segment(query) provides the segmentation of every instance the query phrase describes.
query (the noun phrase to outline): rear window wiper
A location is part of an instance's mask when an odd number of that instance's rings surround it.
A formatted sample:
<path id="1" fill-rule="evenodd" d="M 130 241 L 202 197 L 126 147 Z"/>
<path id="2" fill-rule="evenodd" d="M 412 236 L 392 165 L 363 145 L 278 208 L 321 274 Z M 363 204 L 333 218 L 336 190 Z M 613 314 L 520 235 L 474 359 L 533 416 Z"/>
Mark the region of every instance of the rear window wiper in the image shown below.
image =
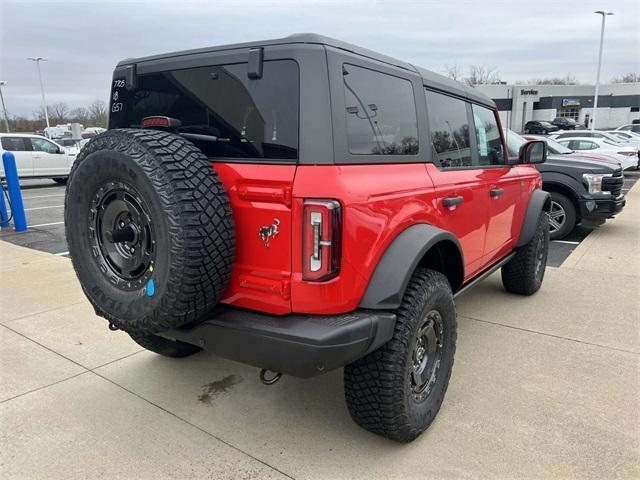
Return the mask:
<path id="1" fill-rule="evenodd" d="M 182 136 L 192 140 L 210 142 L 224 143 L 228 143 L 232 140 L 229 138 L 219 137 L 211 135 L 182 132 L 177 132 Z"/>

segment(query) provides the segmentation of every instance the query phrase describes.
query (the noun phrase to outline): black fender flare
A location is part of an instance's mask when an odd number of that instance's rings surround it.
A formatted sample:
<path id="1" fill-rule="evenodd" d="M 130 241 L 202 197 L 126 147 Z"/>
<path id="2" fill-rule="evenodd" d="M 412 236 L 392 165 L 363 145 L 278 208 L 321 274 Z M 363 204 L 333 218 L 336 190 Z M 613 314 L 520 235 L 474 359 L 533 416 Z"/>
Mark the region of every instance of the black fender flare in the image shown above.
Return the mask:
<path id="1" fill-rule="evenodd" d="M 551 207 L 551 197 L 549 193 L 542 190 L 537 189 L 532 192 L 528 204 L 518 240 L 515 246 L 517 248 L 525 245 L 533 238 L 540 214 L 543 210 L 549 212 Z"/>
<path id="2" fill-rule="evenodd" d="M 460 253 L 461 267 L 464 268 L 463 255 L 459 240 L 451 233 L 429 224 L 417 224 L 409 227 L 403 231 L 392 241 L 379 261 L 370 280 L 367 288 L 360 302 L 359 308 L 392 310 L 399 307 L 407 285 L 416 268 L 426 253 L 435 245 L 443 241 L 451 241 Z M 452 285 L 452 290 L 456 290 L 461 285 Z M 462 271 L 460 277 L 465 276 Z"/>

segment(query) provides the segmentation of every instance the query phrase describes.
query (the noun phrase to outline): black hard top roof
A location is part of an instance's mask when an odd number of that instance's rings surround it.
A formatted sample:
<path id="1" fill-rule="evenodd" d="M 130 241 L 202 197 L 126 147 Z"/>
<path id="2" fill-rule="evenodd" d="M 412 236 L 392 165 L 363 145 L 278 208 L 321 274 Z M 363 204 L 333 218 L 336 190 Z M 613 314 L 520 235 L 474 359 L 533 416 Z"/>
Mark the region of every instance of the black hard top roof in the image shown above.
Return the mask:
<path id="1" fill-rule="evenodd" d="M 204 53 L 247 48 L 254 48 L 274 45 L 299 44 L 313 44 L 324 45 L 351 52 L 384 63 L 417 73 L 423 78 L 424 84 L 430 87 L 464 97 L 476 102 L 494 106 L 494 102 L 486 95 L 468 86 L 444 76 L 420 67 L 416 67 L 409 63 L 352 44 L 328 37 L 313 33 L 300 33 L 277 39 L 265 40 L 180 51 L 137 58 L 129 58 L 119 62 L 118 66 L 168 58 Z"/>

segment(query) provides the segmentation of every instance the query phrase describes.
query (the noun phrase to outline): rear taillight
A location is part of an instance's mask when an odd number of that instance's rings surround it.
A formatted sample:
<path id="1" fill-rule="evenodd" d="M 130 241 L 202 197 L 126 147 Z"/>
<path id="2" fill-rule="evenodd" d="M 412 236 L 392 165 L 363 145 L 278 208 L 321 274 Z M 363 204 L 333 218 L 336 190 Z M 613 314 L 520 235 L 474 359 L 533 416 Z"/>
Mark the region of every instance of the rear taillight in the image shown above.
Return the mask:
<path id="1" fill-rule="evenodd" d="M 339 202 L 332 200 L 309 199 L 304 201 L 303 230 L 303 279 L 309 281 L 325 281 L 335 277 L 339 273 L 341 252 L 341 210 Z"/>

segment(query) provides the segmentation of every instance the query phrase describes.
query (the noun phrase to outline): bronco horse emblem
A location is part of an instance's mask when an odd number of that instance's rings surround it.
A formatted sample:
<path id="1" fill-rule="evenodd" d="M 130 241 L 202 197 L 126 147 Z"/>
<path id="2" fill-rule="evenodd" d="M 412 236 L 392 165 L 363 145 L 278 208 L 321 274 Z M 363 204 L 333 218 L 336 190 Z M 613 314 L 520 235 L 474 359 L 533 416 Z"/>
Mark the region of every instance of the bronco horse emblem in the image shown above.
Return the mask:
<path id="1" fill-rule="evenodd" d="M 259 231 L 259 235 L 261 239 L 265 242 L 265 246 L 268 248 L 269 247 L 271 238 L 275 238 L 278 235 L 279 231 L 280 220 L 274 217 L 274 224 L 267 226 L 262 226 Z"/>

